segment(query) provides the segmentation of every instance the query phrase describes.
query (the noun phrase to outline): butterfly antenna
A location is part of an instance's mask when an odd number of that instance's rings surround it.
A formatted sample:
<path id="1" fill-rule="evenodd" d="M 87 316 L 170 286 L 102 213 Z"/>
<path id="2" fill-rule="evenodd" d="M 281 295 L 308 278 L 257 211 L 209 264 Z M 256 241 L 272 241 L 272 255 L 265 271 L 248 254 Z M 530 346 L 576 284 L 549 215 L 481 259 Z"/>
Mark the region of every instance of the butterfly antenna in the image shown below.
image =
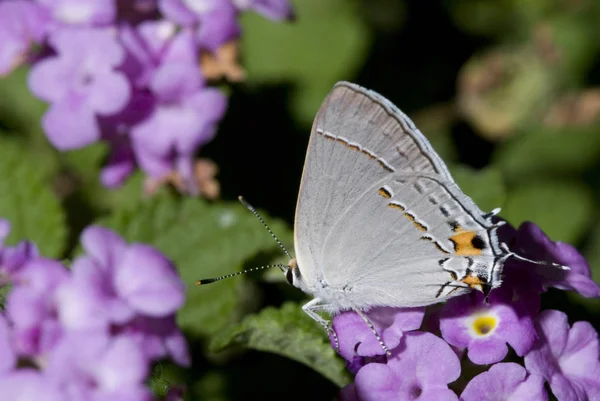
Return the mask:
<path id="1" fill-rule="evenodd" d="M 507 254 L 506 258 L 511 257 L 515 258 L 515 259 L 534 264 L 554 267 L 566 271 L 571 270 L 569 266 L 562 265 L 557 263 L 545 261 L 538 261 L 529 259 L 519 255 L 509 250 L 508 246 L 504 243 L 501 243 L 500 246 Z"/>
<path id="2" fill-rule="evenodd" d="M 225 279 L 255 271 L 262 270 L 273 267 L 278 267 L 281 269 L 287 269 L 287 266 L 282 264 L 274 264 L 270 265 L 267 265 L 256 267 L 242 271 L 225 275 L 223 276 L 212 278 L 199 280 L 194 283 L 199 286 L 208 284 L 219 281 Z"/>
<path id="3" fill-rule="evenodd" d="M 271 236 L 290 260 L 293 258 L 289 252 L 282 243 L 272 231 L 270 228 L 254 207 L 249 203 L 248 203 L 246 199 L 239 195 L 238 199 L 249 211 L 253 213 L 256 217 L 262 224 Z"/>

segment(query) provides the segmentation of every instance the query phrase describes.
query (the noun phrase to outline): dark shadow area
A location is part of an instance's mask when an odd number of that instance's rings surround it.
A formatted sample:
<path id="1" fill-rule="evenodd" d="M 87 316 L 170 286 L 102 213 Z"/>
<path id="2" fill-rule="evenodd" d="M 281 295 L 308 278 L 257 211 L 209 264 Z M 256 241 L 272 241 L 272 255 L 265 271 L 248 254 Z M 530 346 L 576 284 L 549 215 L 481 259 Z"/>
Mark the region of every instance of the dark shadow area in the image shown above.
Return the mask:
<path id="1" fill-rule="evenodd" d="M 289 112 L 287 99 L 293 88 L 289 85 L 251 87 L 240 85 L 235 87 L 231 95 L 229 108 L 214 140 L 202 150 L 202 156 L 214 160 L 220 167 L 218 178 L 222 184 L 222 198 L 235 201 L 242 194 L 254 207 L 268 210 L 271 215 L 283 218 L 289 223 L 293 223 L 293 216 L 308 139 L 310 127 L 303 129 L 297 127 Z"/>

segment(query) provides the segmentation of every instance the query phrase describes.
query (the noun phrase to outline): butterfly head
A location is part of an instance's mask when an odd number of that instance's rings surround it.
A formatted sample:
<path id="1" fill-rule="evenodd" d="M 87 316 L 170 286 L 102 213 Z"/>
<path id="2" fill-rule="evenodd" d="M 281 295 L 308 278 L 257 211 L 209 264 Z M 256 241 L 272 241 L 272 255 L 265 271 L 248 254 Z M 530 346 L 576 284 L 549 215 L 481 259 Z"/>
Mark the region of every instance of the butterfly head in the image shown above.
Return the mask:
<path id="1" fill-rule="evenodd" d="M 300 286 L 301 276 L 299 268 L 297 262 L 295 258 L 294 258 L 289 261 L 285 275 L 288 282 L 292 285 L 298 287 Z"/>

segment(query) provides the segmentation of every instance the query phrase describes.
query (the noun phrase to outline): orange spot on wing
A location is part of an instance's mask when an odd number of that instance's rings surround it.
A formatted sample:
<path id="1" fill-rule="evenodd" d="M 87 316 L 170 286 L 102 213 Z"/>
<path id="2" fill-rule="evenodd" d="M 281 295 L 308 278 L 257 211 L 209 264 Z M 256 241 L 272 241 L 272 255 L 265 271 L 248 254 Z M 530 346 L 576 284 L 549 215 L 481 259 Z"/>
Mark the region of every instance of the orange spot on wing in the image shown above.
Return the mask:
<path id="1" fill-rule="evenodd" d="M 476 239 L 479 238 L 480 239 L 475 231 L 462 231 L 460 227 L 455 230 L 458 233 L 454 235 L 449 238 L 452 243 L 454 244 L 455 254 L 461 256 L 477 256 L 481 255 L 481 247 Z"/>
<path id="2" fill-rule="evenodd" d="M 382 187 L 378 191 L 379 195 L 387 199 L 390 199 L 391 197 L 391 195 L 389 191 Z"/>
<path id="3" fill-rule="evenodd" d="M 461 279 L 460 281 L 466 284 L 471 288 L 473 289 L 482 290 L 483 287 L 486 283 L 487 282 L 478 277 L 469 275 Z"/>
<path id="4" fill-rule="evenodd" d="M 374 160 L 378 158 L 374 155 L 364 150 L 361 152 L 363 153 L 369 157 L 369 158 Z"/>
<path id="5" fill-rule="evenodd" d="M 394 203 L 390 203 L 389 202 L 388 207 L 402 211 L 405 211 L 405 208 L 402 206 L 398 204 Z"/>
<path id="6" fill-rule="evenodd" d="M 410 220 L 416 228 L 423 232 L 426 232 L 427 230 L 427 229 L 424 225 L 417 221 L 416 221 L 414 216 L 409 213 L 404 213 L 404 216 Z"/>

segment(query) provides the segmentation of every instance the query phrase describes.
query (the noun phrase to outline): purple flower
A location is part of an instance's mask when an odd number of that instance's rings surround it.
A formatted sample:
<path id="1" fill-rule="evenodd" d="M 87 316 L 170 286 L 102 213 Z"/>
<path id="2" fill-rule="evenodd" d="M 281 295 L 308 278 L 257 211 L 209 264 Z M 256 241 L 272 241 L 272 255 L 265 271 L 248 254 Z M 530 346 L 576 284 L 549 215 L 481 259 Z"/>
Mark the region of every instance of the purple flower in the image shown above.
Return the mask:
<path id="1" fill-rule="evenodd" d="M 548 397 L 544 387 L 544 382 L 543 378 L 537 375 L 528 375 L 527 371 L 520 365 L 513 363 L 500 363 L 493 366 L 486 372 L 480 374 L 473 378 L 467 385 L 460 397 L 460 401 L 488 401 L 501 400 L 524 401 L 546 401 Z"/>
<path id="2" fill-rule="evenodd" d="M 114 331 L 127 334 L 139 344 L 144 344 L 144 353 L 150 359 L 158 359 L 170 355 L 179 364 L 189 364 L 187 345 L 183 336 L 175 325 L 174 314 L 184 303 L 185 287 L 172 265 L 163 255 L 150 246 L 139 244 L 128 245 L 123 239 L 108 229 L 93 226 L 87 228 L 82 235 L 82 244 L 88 255 L 77 258 L 72 265 L 71 279 L 58 288 L 56 296 L 60 321 L 64 327 L 70 330 L 108 330 L 109 326 Z"/>
<path id="3" fill-rule="evenodd" d="M 184 302 L 184 286 L 170 262 L 160 253 L 147 245 L 126 243 L 119 236 L 108 230 L 92 226 L 83 231 L 82 242 L 87 254 L 76 259 L 69 270 L 57 261 L 37 257 L 27 260 L 11 277 L 12 288 L 7 297 L 6 316 L 0 313 L 0 393 L 4 399 L 30 399 L 86 401 L 150 401 L 154 398 L 146 385 L 152 362 L 167 357 L 182 365 L 189 365 L 190 361 L 186 340 L 175 324 L 175 312 Z M 9 231 L 9 223 L 0 219 L 0 243 Z M 0 247 L 0 257 L 6 249 Z"/>
<path id="4" fill-rule="evenodd" d="M 10 336 L 9 328 L 7 324 L 6 320 L 3 314 L 0 314 L 0 378 L 4 375 L 11 371 L 16 365 L 17 359 L 16 354 L 13 348 Z"/>
<path id="5" fill-rule="evenodd" d="M 57 55 L 42 60 L 32 68 L 29 78 L 29 87 L 38 97 L 52 104 L 43 118 L 43 127 L 50 141 L 60 150 L 75 149 L 92 143 L 100 139 L 100 129 L 97 117 L 115 114 L 126 106 L 130 97 L 130 86 L 124 74 L 115 70 L 124 60 L 124 52 L 117 40 L 115 32 L 109 29 L 63 28 L 52 34 L 49 40 Z"/>
<path id="6" fill-rule="evenodd" d="M 160 9 L 167 18 L 185 27 L 192 28 L 196 31 L 198 42 L 200 46 L 213 52 L 227 42 L 239 37 L 241 31 L 237 21 L 238 11 L 230 1 L 224 0 L 202 0 L 198 1 L 190 0 L 159 0 L 159 5 Z"/>
<path id="7" fill-rule="evenodd" d="M 512 238 L 508 242 L 512 251 L 531 260 L 552 262 L 568 266 L 571 270 L 563 270 L 549 266 L 542 266 L 520 261 L 510 260 L 511 265 L 515 265 L 514 270 L 520 269 L 521 273 L 530 271 L 535 273 L 537 281 L 548 287 L 554 287 L 559 289 L 576 291 L 586 297 L 600 297 L 600 286 L 592 280 L 590 268 L 584 257 L 571 245 L 563 242 L 554 242 L 534 223 L 526 222 L 521 225 L 518 230 L 512 232 Z"/>
<path id="8" fill-rule="evenodd" d="M 149 361 L 140 347 L 134 340 L 127 336 L 111 336 L 106 333 L 94 331 L 95 332 L 72 332 L 62 338 L 53 351 L 48 357 L 45 372 L 46 376 L 62 394 L 75 393 L 82 400 L 92 399 L 109 400 L 147 400 L 151 399 L 149 390 L 144 386 L 144 382 L 149 372 Z"/>
<path id="9" fill-rule="evenodd" d="M 539 337 L 534 347 L 525 357 L 525 366 L 529 372 L 542 376 L 549 384 L 555 396 L 562 401 L 579 401 L 600 399 L 600 350 L 598 338 L 598 334 L 588 322 L 580 321 L 569 327 L 567 316 L 562 312 L 554 310 L 545 310 L 539 315 L 536 323 Z"/>
<path id="10" fill-rule="evenodd" d="M 32 43 L 37 42 L 41 42 L 46 34 L 50 20 L 48 13 L 44 8 L 30 1 L 18 0 L 4 1 L 0 1 L 0 76 L 7 74 L 27 59 L 27 54 Z"/>
<path id="11" fill-rule="evenodd" d="M 173 65 L 168 68 L 161 69 L 153 78 L 152 87 L 154 93 L 160 102 L 150 117 L 134 127 L 131 132 L 132 145 L 138 162 L 141 168 L 152 177 L 160 178 L 175 169 L 187 182 L 187 186 L 192 193 L 197 189 L 193 177 L 193 163 L 196 149 L 211 140 L 214 135 L 217 123 L 222 117 L 225 111 L 227 102 L 223 93 L 216 89 L 203 87 L 198 74 L 193 68 Z"/>
<path id="12" fill-rule="evenodd" d="M 348 311 L 335 316 L 333 320 L 333 328 L 338 338 L 340 354 L 351 364 L 356 357 L 372 357 L 378 355 L 384 355 L 384 351 L 370 328 L 356 312 Z M 398 346 L 402 337 L 405 332 L 418 329 L 421 325 L 424 314 L 424 308 L 402 308 L 381 307 L 370 310 L 367 315 L 387 347 L 392 350 Z"/>
<path id="13" fill-rule="evenodd" d="M 226 43 L 238 38 L 241 33 L 241 29 L 237 21 L 238 13 L 236 9 L 229 3 L 224 1 L 219 6 L 208 12 L 202 18 L 199 26 L 197 29 L 196 36 L 199 47 L 214 53 L 222 46 Z"/>
<path id="14" fill-rule="evenodd" d="M 21 354 L 29 356 L 41 355 L 52 349 L 63 333 L 63 329 L 57 319 L 55 291 L 68 277 L 68 270 L 59 262 L 42 258 L 37 258 L 27 262 L 15 275 L 13 279 L 13 288 L 7 297 L 6 308 L 7 316 L 11 323 L 14 340 L 15 349 Z"/>
<path id="15" fill-rule="evenodd" d="M 171 315 L 183 304 L 185 287 L 172 265 L 165 257 L 152 247 L 140 244 L 128 245 L 117 235 L 108 229 L 92 226 L 82 232 L 82 244 L 88 254 L 75 260 L 72 266 L 72 279 L 58 290 L 59 311 L 61 320 L 66 327 L 79 328 L 93 327 L 111 323 L 122 324 L 131 320 L 134 316 L 163 317 Z"/>
<path id="16" fill-rule="evenodd" d="M 100 118 L 99 121 L 103 138 L 111 145 L 110 154 L 101 172 L 101 181 L 103 185 L 109 188 L 114 188 L 120 186 L 133 172 L 137 164 L 129 136 L 129 132 L 132 127 L 149 116 L 153 110 L 155 101 L 152 95 L 146 91 L 140 90 L 134 90 L 129 103 L 121 112 L 114 115 Z"/>
<path id="17" fill-rule="evenodd" d="M 16 370 L 6 375 L 0 377 L 0 393 L 4 399 L 11 400 L 33 400 L 56 401 L 61 401 L 65 400 L 65 396 L 59 390 L 57 385 L 48 380 L 42 373 L 33 369 L 26 368 Z M 72 399 L 79 400 L 73 397 Z"/>
<path id="18" fill-rule="evenodd" d="M 116 14 L 115 0 L 105 0 L 101 1 L 93 0 L 37 0 L 38 3 L 44 5 L 50 11 L 53 18 L 57 23 L 67 25 L 96 26 L 106 26 L 114 21 Z"/>
<path id="19" fill-rule="evenodd" d="M 179 365 L 184 366 L 188 366 L 190 362 L 186 340 L 176 324 L 174 315 L 163 318 L 153 318 L 142 316 L 137 317 L 123 328 L 121 331 L 137 342 L 149 360 L 158 360 L 168 356 Z"/>
<path id="20" fill-rule="evenodd" d="M 294 10 L 289 0 L 233 0 L 233 2 L 239 9 L 244 10 L 252 9 L 270 19 L 275 20 L 291 20 L 295 18 Z"/>
<path id="21" fill-rule="evenodd" d="M 396 399 L 407 400 L 413 399 L 442 401 L 449 400 L 457 400 L 457 396 L 448 388 L 447 384 L 456 380 L 460 374 L 460 364 L 456 355 L 448 345 L 440 338 L 430 333 L 422 332 L 404 333 L 400 343 L 386 363 L 370 363 L 361 368 L 356 375 L 355 382 L 341 392 L 346 399 L 353 399 L 354 395 L 358 400 L 385 401 Z"/>
<path id="22" fill-rule="evenodd" d="M 451 299 L 443 306 L 440 322 L 440 327 L 443 338 L 450 344 L 459 347 L 468 349 L 468 356 L 471 361 L 477 364 L 488 364 L 500 361 L 505 357 L 508 351 L 507 343 L 511 345 L 518 355 L 522 356 L 530 350 L 535 339 L 535 331 L 532 317 L 528 314 L 526 308 L 520 307 L 506 299 L 505 294 L 512 291 L 507 287 L 502 287 L 490 293 L 489 304 L 484 304 L 482 293 L 476 292 Z"/>
<path id="23" fill-rule="evenodd" d="M 38 250 L 34 243 L 27 241 L 21 242 L 13 247 L 8 247 L 4 246 L 4 242 L 10 231 L 10 223 L 6 220 L 0 218 L 0 286 L 12 279 L 14 275 L 18 273 L 26 262 L 37 257 L 38 255 Z"/>
<path id="24" fill-rule="evenodd" d="M 128 28 L 123 30 L 122 39 L 128 51 L 128 58 L 124 67 L 137 87 L 147 89 L 151 95 L 153 100 L 151 107 L 142 107 L 146 115 L 131 124 L 130 133 L 130 149 L 138 165 L 153 179 L 161 179 L 176 170 L 184 182 L 184 186 L 189 192 L 198 193 L 198 187 L 193 167 L 196 152 L 199 147 L 211 140 L 214 135 L 217 122 L 223 117 L 227 104 L 226 98 L 220 90 L 205 87 L 203 78 L 197 66 L 198 54 L 197 43 L 191 30 L 185 29 L 177 34 L 173 25 L 165 21 L 141 24 L 137 29 Z"/>

